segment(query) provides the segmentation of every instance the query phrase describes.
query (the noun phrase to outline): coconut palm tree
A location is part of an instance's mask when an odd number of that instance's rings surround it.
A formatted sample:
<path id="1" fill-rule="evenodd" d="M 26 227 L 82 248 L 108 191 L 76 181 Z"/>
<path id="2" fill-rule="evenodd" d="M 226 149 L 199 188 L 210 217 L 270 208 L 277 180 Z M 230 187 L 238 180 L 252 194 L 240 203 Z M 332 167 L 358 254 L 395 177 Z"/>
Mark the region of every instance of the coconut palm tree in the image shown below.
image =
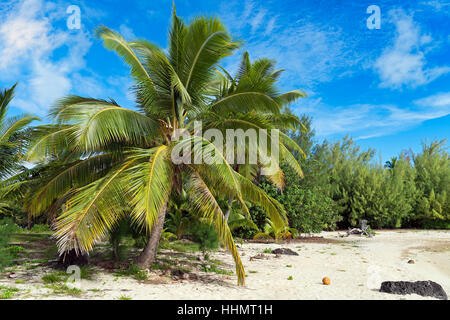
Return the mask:
<path id="1" fill-rule="evenodd" d="M 244 284 L 245 272 L 230 231 L 218 202 L 218 196 L 232 197 L 237 200 L 244 213 L 249 215 L 246 200 L 260 205 L 275 225 L 282 226 L 286 224 L 285 212 L 282 206 L 233 167 L 210 141 L 194 134 L 193 126 L 196 119 L 204 119 L 208 111 L 222 110 L 226 112 L 245 108 L 268 114 L 280 114 L 282 96 L 273 97 L 265 93 L 246 90 L 231 92 L 222 98 L 211 96 L 211 89 L 214 85 L 218 63 L 240 46 L 240 42 L 233 39 L 221 22 L 215 18 L 198 17 L 188 24 L 178 17 L 174 9 L 167 53 L 156 45 L 144 40 L 126 41 L 120 34 L 102 26 L 95 32 L 107 48 L 117 52 L 130 67 L 134 83 L 133 89 L 136 96 L 137 109 L 122 108 L 113 100 L 103 100 L 73 96 L 64 97 L 52 108 L 50 115 L 54 122 L 52 126 L 38 128 L 40 132 L 28 154 L 30 160 L 46 160 L 65 151 L 73 161 L 66 161 L 62 169 L 39 187 L 28 205 L 31 214 L 39 214 L 63 197 L 62 212 L 57 219 L 55 236 L 61 253 L 73 250 L 77 252 L 89 252 L 97 241 L 101 239 L 126 215 L 130 216 L 133 223 L 146 231 L 149 236 L 147 244 L 135 263 L 142 268 L 150 267 L 155 258 L 170 199 L 184 190 L 189 202 L 189 212 L 214 226 L 221 240 L 233 255 L 239 284 Z M 187 157 L 204 156 L 201 164 L 173 161 L 173 151 L 188 146 L 192 146 Z M 189 134 L 188 138 L 177 140 L 179 129 L 186 129 Z M 212 161 L 213 154 L 223 160 L 218 163 Z"/>
<path id="2" fill-rule="evenodd" d="M 8 105 L 13 98 L 15 89 L 18 84 L 14 84 L 10 89 L 5 89 L 0 91 L 0 180 L 12 174 L 17 170 L 21 168 L 19 164 L 19 158 L 26 146 L 28 140 L 24 129 L 34 120 L 39 120 L 39 118 L 27 115 L 17 116 L 9 118 L 6 117 L 8 110 Z"/>
<path id="3" fill-rule="evenodd" d="M 8 89 L 0 90 L 0 187 L 4 184 L 4 180 L 24 168 L 20 164 L 20 158 L 23 154 L 29 140 L 30 132 L 25 131 L 27 127 L 33 120 L 39 120 L 39 118 L 28 115 L 24 115 L 7 118 L 8 106 L 14 96 L 14 92 L 17 84 Z M 4 192 L 0 192 L 0 213 L 6 211 L 10 208 Z"/>

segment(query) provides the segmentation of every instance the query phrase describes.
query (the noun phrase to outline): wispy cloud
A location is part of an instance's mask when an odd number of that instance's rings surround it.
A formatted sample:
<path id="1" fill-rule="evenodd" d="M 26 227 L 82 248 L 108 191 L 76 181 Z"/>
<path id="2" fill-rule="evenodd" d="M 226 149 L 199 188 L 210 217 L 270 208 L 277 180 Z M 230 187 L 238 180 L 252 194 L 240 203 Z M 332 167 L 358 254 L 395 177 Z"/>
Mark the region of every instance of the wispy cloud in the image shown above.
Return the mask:
<path id="1" fill-rule="evenodd" d="M 129 102 L 130 98 L 126 92 L 130 85 L 130 81 L 112 84 L 95 73 L 88 68 L 86 59 L 91 47 L 93 40 L 91 36 L 85 29 L 83 22 L 86 17 L 98 16 L 100 13 L 83 5 L 81 30 L 67 30 L 65 21 L 67 17 L 65 5 L 46 2 L 39 0 L 11 1 L 7 7 L 0 11 L 0 82 L 10 85 L 20 79 L 16 97 L 10 105 L 25 111 L 44 116 L 55 101 L 67 94 L 71 93 L 102 98 L 112 96 L 119 98 L 124 97 L 124 101 Z M 124 24 L 120 28 L 126 37 L 134 37 L 133 31 Z M 108 75 L 110 80 L 120 76 Z"/>
<path id="2" fill-rule="evenodd" d="M 389 13 L 391 20 L 396 25 L 396 35 L 392 45 L 386 49 L 374 64 L 374 68 L 379 75 L 381 80 L 380 86 L 396 89 L 404 86 L 415 87 L 426 84 L 445 74 L 450 72 L 450 66 L 430 66 L 426 56 L 428 49 L 431 49 L 432 40 L 431 36 L 423 33 L 418 24 L 414 22 L 413 17 L 400 10 L 394 10 Z"/>
<path id="3" fill-rule="evenodd" d="M 283 83 L 290 87 L 294 86 L 312 90 L 316 84 L 330 81 L 346 74 L 351 66 L 355 66 L 359 62 L 358 54 L 350 48 L 349 41 L 345 40 L 340 28 L 335 25 L 323 24 L 302 19 L 292 21 L 292 17 L 280 16 L 270 8 L 266 8 L 259 3 L 246 0 L 243 12 L 241 3 L 233 2 L 222 8 L 222 18 L 235 34 L 246 39 L 245 49 L 249 51 L 252 58 L 265 57 L 277 60 L 279 67 L 287 70 L 285 75 L 282 79 Z M 230 63 L 229 69 L 237 68 L 238 58 Z"/>
<path id="4" fill-rule="evenodd" d="M 44 3 L 40 0 L 26 0 L 22 1 L 15 1 L 13 5 L 9 7 L 7 12 L 1 12 L 0 41 L 0 80 L 11 82 L 20 76 L 23 80 L 19 85 L 17 98 L 11 104 L 25 111 L 43 115 L 49 107 L 57 99 L 70 92 L 73 84 L 71 74 L 85 67 L 85 56 L 89 50 L 91 43 L 87 34 L 81 30 L 75 33 L 71 33 L 67 30 L 54 28 L 56 21 L 66 17 L 65 15 L 60 16 L 56 13 L 64 12 L 60 8 Z M 56 49 L 64 50 L 68 53 L 59 59 L 54 58 L 53 54 Z"/>
<path id="5" fill-rule="evenodd" d="M 415 104 L 420 106 L 427 107 L 442 108 L 446 108 L 450 109 L 450 92 L 444 92 L 446 93 L 441 93 L 437 94 L 424 98 L 415 101 Z"/>
<path id="6" fill-rule="evenodd" d="M 327 137 L 335 135 L 341 135 L 350 134 L 357 137 L 355 139 L 365 139 L 389 135 L 418 125 L 425 121 L 443 117 L 450 114 L 450 92 L 430 96 L 417 100 L 409 106 L 362 104 L 357 104 L 334 107 L 323 102 L 320 98 L 312 99 L 305 101 L 303 107 L 298 107 L 294 110 L 297 114 L 306 113 L 313 117 L 313 125 L 316 132 L 319 137 Z"/>

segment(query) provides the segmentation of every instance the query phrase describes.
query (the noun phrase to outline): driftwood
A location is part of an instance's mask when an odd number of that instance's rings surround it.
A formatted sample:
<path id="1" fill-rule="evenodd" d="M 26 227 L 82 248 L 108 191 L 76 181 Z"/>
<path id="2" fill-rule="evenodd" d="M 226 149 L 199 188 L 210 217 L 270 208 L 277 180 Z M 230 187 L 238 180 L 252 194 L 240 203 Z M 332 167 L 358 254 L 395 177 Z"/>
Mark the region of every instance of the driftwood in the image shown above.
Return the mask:
<path id="1" fill-rule="evenodd" d="M 373 236 L 368 225 L 366 220 L 361 220 L 360 223 L 360 228 L 350 228 L 349 226 L 347 233 L 342 235 L 340 233 L 340 237 L 347 237 L 353 234 L 356 234 L 361 236 L 364 235 L 368 237 L 372 237 Z"/>

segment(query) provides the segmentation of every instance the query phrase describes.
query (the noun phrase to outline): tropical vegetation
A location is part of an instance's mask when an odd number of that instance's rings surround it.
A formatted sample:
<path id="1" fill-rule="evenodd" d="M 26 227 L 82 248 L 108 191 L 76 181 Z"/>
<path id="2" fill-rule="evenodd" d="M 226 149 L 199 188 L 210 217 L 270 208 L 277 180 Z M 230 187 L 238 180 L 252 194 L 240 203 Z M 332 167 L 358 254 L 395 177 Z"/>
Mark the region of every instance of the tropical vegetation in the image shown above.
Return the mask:
<path id="1" fill-rule="evenodd" d="M 102 26 L 96 30 L 96 35 L 108 49 L 114 52 L 129 66 L 136 106 L 123 107 L 114 100 L 69 95 L 55 102 L 49 113 L 51 123 L 31 126 L 38 118 L 28 115 L 7 118 L 8 105 L 13 98 L 16 85 L 0 92 L 0 215 L 8 218 L 0 221 L 0 265 L 6 265 L 12 260 L 7 248 L 15 224 L 31 229 L 34 224 L 45 224 L 51 228 L 60 254 L 86 255 L 100 242 L 109 241 L 115 262 L 121 261 L 123 237 L 131 236 L 142 251 L 129 270 L 142 276 L 138 269 L 154 268 L 159 246 L 174 248 L 187 239 L 196 243 L 206 259 L 209 251 L 221 245 L 229 250 L 235 262 L 238 284 L 244 284 L 245 272 L 235 244 L 235 238 L 282 240 L 312 233 L 356 225 L 366 219 L 372 228 L 399 228 L 403 227 L 450 228 L 450 160 L 445 141 L 424 142 L 422 153 L 402 152 L 382 165 L 375 160 L 375 150 L 362 150 L 349 136 L 335 142 L 316 141 L 311 118 L 305 115 L 300 118 L 292 114 L 287 105 L 307 96 L 301 90 L 282 92 L 277 83 L 284 70 L 276 68 L 276 61 L 264 58 L 251 60 L 249 52 L 242 53 L 237 73 L 233 74 L 223 67 L 223 59 L 235 53 L 243 43 L 234 38 L 217 18 L 198 17 L 187 23 L 173 10 L 167 50 L 145 40 L 127 41 L 117 32 Z M 257 130 L 259 139 L 255 145 L 244 139 L 235 141 L 228 151 L 218 148 L 216 141 L 197 133 L 199 123 L 203 130 L 213 129 L 224 137 L 230 129 L 244 133 L 251 128 Z M 274 128 L 279 130 L 279 141 L 275 148 L 281 153 L 278 160 L 271 153 L 254 163 L 249 160 L 255 147 L 258 154 L 263 154 L 264 145 L 270 145 Z M 226 151 L 242 155 L 243 162 L 234 162 L 225 156 Z M 188 161 L 198 158 L 203 161 Z"/>

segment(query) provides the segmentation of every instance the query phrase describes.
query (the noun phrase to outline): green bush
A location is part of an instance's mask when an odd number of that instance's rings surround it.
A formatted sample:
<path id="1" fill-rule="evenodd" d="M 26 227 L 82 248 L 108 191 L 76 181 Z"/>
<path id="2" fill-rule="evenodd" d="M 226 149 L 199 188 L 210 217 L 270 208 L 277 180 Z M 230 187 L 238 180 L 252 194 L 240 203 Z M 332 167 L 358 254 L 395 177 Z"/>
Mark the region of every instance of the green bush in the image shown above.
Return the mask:
<path id="1" fill-rule="evenodd" d="M 219 238 L 213 227 L 207 224 L 203 223 L 199 221 L 192 226 L 190 230 L 190 234 L 192 238 L 192 240 L 198 243 L 200 249 L 203 253 L 206 258 L 206 256 L 208 251 L 214 250 L 214 249 L 218 248 L 219 242 Z"/>

